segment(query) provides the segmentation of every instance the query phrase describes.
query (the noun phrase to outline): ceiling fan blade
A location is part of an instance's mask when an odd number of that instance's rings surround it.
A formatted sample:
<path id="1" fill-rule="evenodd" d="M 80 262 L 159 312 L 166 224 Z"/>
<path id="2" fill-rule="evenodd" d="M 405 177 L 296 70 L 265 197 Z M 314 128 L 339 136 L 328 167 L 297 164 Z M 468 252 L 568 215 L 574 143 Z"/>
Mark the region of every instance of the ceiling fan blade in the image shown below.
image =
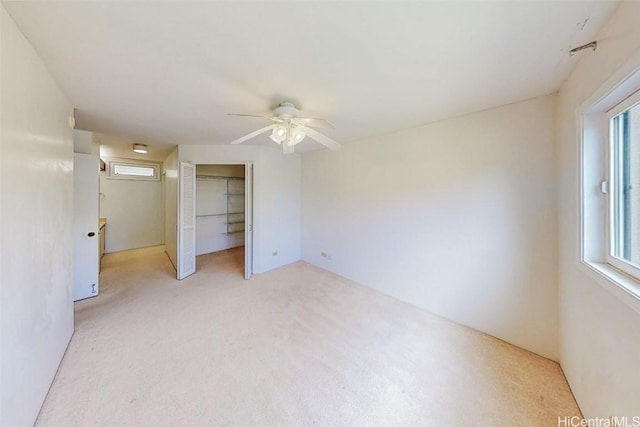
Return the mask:
<path id="1" fill-rule="evenodd" d="M 242 114 L 228 113 L 227 115 L 232 116 L 245 117 L 249 117 L 266 118 L 272 118 L 271 116 L 261 115 Z"/>
<path id="2" fill-rule="evenodd" d="M 298 117 L 293 119 L 302 125 L 323 128 L 332 129 L 336 128 L 327 120 L 318 118 L 302 117 Z"/>
<path id="3" fill-rule="evenodd" d="M 283 153 L 286 154 L 293 154 L 294 152 L 294 146 L 289 145 L 286 141 L 283 141 L 282 143 L 283 149 Z"/>
<path id="4" fill-rule="evenodd" d="M 339 143 L 324 135 L 309 127 L 304 126 L 300 126 L 308 136 L 331 150 L 338 150 L 341 146 Z"/>
<path id="5" fill-rule="evenodd" d="M 267 126 L 260 129 L 256 131 L 250 133 L 246 135 L 231 142 L 231 144 L 239 144 L 244 142 L 255 137 L 272 129 L 276 127 L 277 126 L 272 124 L 272 125 Z"/>

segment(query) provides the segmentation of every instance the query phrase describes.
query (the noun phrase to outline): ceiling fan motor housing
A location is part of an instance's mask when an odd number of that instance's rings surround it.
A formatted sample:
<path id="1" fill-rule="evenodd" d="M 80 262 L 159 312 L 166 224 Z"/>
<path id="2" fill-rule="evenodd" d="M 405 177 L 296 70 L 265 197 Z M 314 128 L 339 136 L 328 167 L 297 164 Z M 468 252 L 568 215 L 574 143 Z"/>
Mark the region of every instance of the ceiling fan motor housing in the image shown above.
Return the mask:
<path id="1" fill-rule="evenodd" d="M 301 113 L 295 106 L 293 103 L 286 101 L 281 103 L 278 107 L 276 107 L 273 111 L 274 116 L 279 117 L 285 118 L 290 117 L 300 117 Z"/>

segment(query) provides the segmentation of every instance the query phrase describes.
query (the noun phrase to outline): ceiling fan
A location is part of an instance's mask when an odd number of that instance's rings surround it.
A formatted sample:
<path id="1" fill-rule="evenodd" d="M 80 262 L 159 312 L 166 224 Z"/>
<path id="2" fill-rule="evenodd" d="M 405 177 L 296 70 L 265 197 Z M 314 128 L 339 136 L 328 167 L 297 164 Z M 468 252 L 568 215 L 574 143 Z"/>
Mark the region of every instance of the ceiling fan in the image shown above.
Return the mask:
<path id="1" fill-rule="evenodd" d="M 301 142 L 307 136 L 328 148 L 332 150 L 338 150 L 341 144 L 311 128 L 313 127 L 334 128 L 327 120 L 315 118 L 302 117 L 300 110 L 291 102 L 286 101 L 281 103 L 274 109 L 272 116 L 241 114 L 228 114 L 234 116 L 268 118 L 275 123 L 257 130 L 246 135 L 231 142 L 231 144 L 240 144 L 261 134 L 271 131 L 270 139 L 278 144 L 282 145 L 283 153 L 290 154 L 294 152 L 294 146 Z"/>

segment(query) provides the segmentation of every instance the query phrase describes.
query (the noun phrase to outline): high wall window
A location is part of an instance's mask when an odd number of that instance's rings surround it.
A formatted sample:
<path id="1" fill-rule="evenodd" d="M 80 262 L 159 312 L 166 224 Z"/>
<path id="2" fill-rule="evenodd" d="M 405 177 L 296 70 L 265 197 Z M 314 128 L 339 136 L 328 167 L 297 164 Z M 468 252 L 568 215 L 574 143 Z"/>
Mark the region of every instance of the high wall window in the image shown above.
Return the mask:
<path id="1" fill-rule="evenodd" d="M 640 278 L 640 99 L 634 95 L 610 111 L 608 124 L 610 149 L 609 156 L 609 210 L 608 233 L 609 241 L 608 262 L 628 273 Z"/>
<path id="2" fill-rule="evenodd" d="M 135 160 L 124 159 L 122 160 L 113 160 L 109 161 L 109 172 L 108 177 L 111 179 L 147 180 L 151 180 L 156 181 L 160 180 L 160 164 L 156 163 L 139 161 Z"/>

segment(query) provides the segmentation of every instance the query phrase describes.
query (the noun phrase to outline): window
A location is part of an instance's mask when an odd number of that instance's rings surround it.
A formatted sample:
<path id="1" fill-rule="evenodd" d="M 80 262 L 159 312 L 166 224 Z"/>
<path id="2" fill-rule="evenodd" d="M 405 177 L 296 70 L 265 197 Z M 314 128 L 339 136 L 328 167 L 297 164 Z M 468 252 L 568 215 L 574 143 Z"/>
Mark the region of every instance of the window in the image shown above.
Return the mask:
<path id="1" fill-rule="evenodd" d="M 640 100 L 636 95 L 624 101 L 609 112 L 609 205 L 608 236 L 609 243 L 607 261 L 611 264 L 627 273 L 640 278 Z"/>
<path id="2" fill-rule="evenodd" d="M 587 267 L 587 272 L 605 289 L 636 310 L 640 310 L 640 57 L 631 59 L 582 104 L 578 111 L 579 122 L 581 126 L 580 161 L 580 243 L 582 265 Z"/>
<path id="3" fill-rule="evenodd" d="M 159 173 L 160 169 L 160 165 L 156 163 L 146 162 L 142 162 L 134 160 L 113 160 L 109 162 L 109 178 L 114 179 L 145 180 L 151 180 L 156 181 L 160 180 Z"/>

